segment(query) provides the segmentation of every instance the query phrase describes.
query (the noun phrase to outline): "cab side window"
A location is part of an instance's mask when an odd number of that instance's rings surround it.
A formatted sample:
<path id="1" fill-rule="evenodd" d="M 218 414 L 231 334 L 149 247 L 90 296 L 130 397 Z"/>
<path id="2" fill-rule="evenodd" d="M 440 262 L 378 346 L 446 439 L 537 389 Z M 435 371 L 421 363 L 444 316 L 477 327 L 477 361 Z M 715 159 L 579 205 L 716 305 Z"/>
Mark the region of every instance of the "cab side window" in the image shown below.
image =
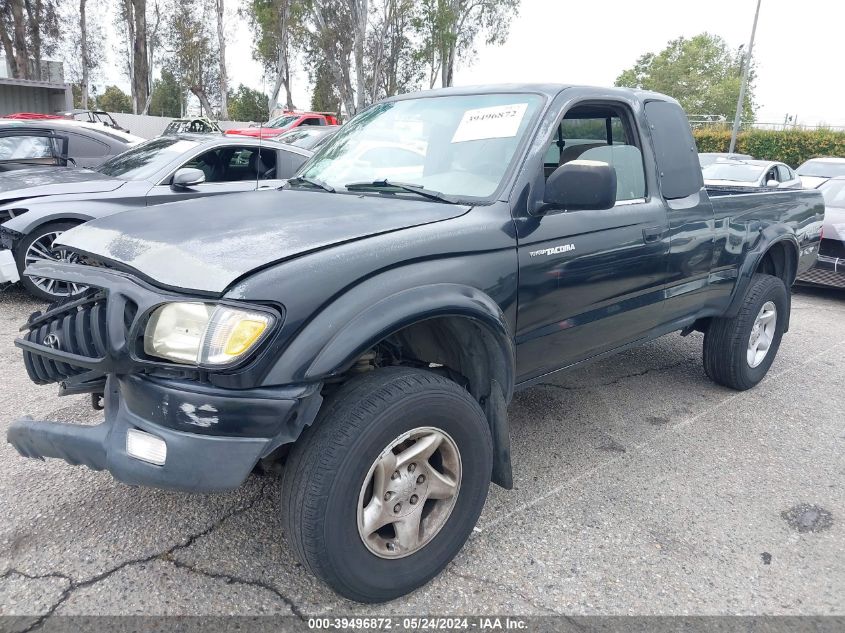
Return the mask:
<path id="1" fill-rule="evenodd" d="M 202 170 L 206 177 L 205 182 L 212 183 L 231 182 L 245 180 L 263 180 L 276 178 L 276 151 L 265 148 L 260 151 L 254 147 L 223 147 L 203 153 L 182 166 Z"/>
<path id="2" fill-rule="evenodd" d="M 582 105 L 571 109 L 562 120 L 558 130 L 545 155 L 544 170 L 546 178 L 559 166 L 575 160 L 592 160 L 604 162 L 614 167 L 617 174 L 617 201 L 633 200 L 644 198 L 646 193 L 643 157 L 632 127 L 631 118 L 622 105 Z"/>

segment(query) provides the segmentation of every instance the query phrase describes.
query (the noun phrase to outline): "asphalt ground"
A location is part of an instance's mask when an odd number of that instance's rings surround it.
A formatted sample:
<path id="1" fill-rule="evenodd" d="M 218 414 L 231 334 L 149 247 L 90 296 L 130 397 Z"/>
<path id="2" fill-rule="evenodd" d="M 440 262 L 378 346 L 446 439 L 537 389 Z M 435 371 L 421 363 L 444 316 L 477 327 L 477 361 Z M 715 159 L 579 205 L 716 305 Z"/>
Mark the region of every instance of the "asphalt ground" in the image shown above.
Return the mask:
<path id="1" fill-rule="evenodd" d="M 383 605 L 360 605 L 340 599 L 295 562 L 282 526 L 278 477 L 253 475 L 240 489 L 227 494 L 195 495 L 128 487 L 103 474 L 55 460 L 22 459 L 6 442 L 0 443 L 0 615 L 24 615 L 26 627 L 37 627 L 62 615 L 284 614 L 297 616 L 405 614 L 806 615 L 845 615 L 845 292 L 799 288 L 794 296 L 792 324 L 768 377 L 753 390 L 739 394 L 708 382 L 701 364 L 702 335 L 673 335 L 558 377 L 517 394 L 509 409 L 516 484 L 511 492 L 492 486 L 478 526 L 459 556 L 431 583 L 408 596 Z M 19 351 L 11 345 L 20 324 L 41 304 L 13 290 L 0 295 L 0 432 L 17 416 L 91 423 L 101 418 L 84 396 L 57 398 L 55 386 L 37 387 L 27 379 Z"/>

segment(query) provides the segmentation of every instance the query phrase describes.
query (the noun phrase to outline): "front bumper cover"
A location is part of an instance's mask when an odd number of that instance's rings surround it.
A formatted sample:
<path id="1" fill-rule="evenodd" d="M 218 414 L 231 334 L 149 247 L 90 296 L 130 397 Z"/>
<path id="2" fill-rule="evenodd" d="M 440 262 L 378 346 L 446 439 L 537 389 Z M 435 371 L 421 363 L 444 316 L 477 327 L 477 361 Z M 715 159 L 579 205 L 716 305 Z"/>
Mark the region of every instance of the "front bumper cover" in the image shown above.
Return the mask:
<path id="1" fill-rule="evenodd" d="M 17 283 L 20 279 L 16 262 L 13 253 L 9 250 L 2 249 L 0 252 L 0 285 L 8 283 Z"/>
<path id="2" fill-rule="evenodd" d="M 109 375 L 105 393 L 105 421 L 95 426 L 21 419 L 13 422 L 7 433 L 7 439 L 22 456 L 36 458 L 59 458 L 75 465 L 85 465 L 95 470 L 106 470 L 123 483 L 195 492 L 215 492 L 229 490 L 240 486 L 259 460 L 283 444 L 294 442 L 303 429 L 313 421 L 321 402 L 318 385 L 228 392 L 220 389 L 142 377 Z M 126 437 L 129 429 L 139 429 L 164 440 L 167 445 L 167 456 L 163 466 L 148 463 L 128 455 Z"/>

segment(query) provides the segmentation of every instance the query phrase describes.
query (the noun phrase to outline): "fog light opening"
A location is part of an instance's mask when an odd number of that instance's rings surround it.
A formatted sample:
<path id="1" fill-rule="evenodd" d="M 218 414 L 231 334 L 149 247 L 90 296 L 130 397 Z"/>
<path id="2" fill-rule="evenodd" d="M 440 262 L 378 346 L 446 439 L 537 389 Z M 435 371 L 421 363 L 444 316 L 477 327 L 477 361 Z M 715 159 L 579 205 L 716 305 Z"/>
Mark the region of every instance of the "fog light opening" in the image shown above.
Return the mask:
<path id="1" fill-rule="evenodd" d="M 165 441 L 151 434 L 135 429 L 131 429 L 127 431 L 126 442 L 126 451 L 132 457 L 152 464 L 161 466 L 165 464 L 167 452 L 167 446 Z"/>

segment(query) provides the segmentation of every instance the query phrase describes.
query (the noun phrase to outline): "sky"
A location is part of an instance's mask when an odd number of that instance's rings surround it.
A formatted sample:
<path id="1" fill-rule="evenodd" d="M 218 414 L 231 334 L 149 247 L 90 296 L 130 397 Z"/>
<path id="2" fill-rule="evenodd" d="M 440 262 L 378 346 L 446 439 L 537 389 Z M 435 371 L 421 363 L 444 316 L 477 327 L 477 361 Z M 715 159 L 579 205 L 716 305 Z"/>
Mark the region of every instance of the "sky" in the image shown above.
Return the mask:
<path id="1" fill-rule="evenodd" d="M 622 70 L 632 66 L 641 54 L 660 51 L 669 40 L 706 31 L 723 37 L 732 48 L 748 44 L 757 0 L 710 0 L 698 2 L 679 0 L 605 0 L 601 2 L 578 2 L 567 0 L 522 0 L 519 15 L 511 21 L 509 38 L 503 46 L 487 46 L 480 42 L 475 59 L 456 68 L 455 85 L 519 82 L 552 82 L 610 86 Z M 757 121 L 765 123 L 782 123 L 787 114 L 795 116 L 800 124 L 845 126 L 845 86 L 839 66 L 845 20 L 845 3 L 838 0 L 763 0 L 753 52 L 757 66 L 756 99 L 758 104 Z M 261 69 L 251 56 L 251 34 L 245 22 L 232 15 L 227 22 L 227 51 L 230 85 L 242 83 L 257 89 L 264 88 Z M 307 108 L 311 97 L 306 75 L 298 71 L 293 78 L 294 103 L 300 108 Z M 128 83 L 116 67 L 107 67 L 106 79 L 128 90 Z"/>

